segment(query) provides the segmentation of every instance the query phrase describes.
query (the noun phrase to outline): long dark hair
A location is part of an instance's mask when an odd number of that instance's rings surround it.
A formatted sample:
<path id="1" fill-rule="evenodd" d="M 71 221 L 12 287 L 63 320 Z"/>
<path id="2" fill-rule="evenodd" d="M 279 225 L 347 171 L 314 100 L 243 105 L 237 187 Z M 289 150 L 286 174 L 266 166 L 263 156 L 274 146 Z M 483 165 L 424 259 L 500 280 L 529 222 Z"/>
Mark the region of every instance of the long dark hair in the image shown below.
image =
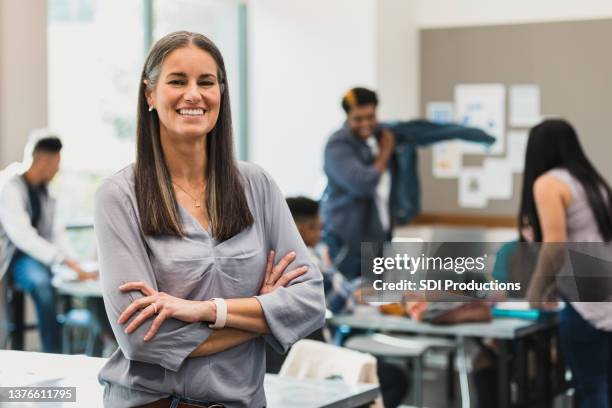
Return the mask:
<path id="1" fill-rule="evenodd" d="M 518 221 L 519 231 L 521 227 L 532 227 L 535 242 L 542 242 L 542 232 L 533 195 L 533 187 L 536 179 L 548 171 L 555 168 L 565 168 L 580 182 L 583 187 L 597 223 L 599 231 L 604 241 L 612 241 L 612 192 L 609 186 L 585 155 L 574 129 L 566 120 L 547 120 L 532 128 L 529 135 L 526 154 L 521 203 Z"/>
<path id="2" fill-rule="evenodd" d="M 207 181 L 206 196 L 206 206 L 213 235 L 218 241 L 226 240 L 253 224 L 253 217 L 248 207 L 239 173 L 234 159 L 231 114 L 226 72 L 222 55 L 213 42 L 203 35 L 185 31 L 178 31 L 167 35 L 155 43 L 148 55 L 141 75 L 138 102 L 137 137 L 137 156 L 135 170 L 135 189 L 142 230 L 147 235 L 183 235 L 177 203 L 168 169 L 166 165 L 161 144 L 159 119 L 156 110 L 149 112 L 145 92 L 155 88 L 164 60 L 172 51 L 190 45 L 194 45 L 211 55 L 216 63 L 218 71 L 217 75 L 221 90 L 220 110 L 216 124 L 206 137 L 206 153 L 207 157 L 205 173 Z"/>

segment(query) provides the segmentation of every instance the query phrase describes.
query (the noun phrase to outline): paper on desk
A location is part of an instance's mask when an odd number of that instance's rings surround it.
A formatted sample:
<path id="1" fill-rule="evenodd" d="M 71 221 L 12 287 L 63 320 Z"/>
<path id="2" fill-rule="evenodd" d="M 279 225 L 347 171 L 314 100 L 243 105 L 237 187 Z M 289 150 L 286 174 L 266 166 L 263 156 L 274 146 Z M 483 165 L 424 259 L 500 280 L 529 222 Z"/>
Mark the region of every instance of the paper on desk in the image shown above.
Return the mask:
<path id="1" fill-rule="evenodd" d="M 487 204 L 487 197 L 484 183 L 485 183 L 482 169 L 477 167 L 464 167 L 461 172 L 459 179 L 459 195 L 458 199 L 460 207 L 469 208 L 484 208 Z"/>
<path id="2" fill-rule="evenodd" d="M 505 116 L 505 98 L 506 90 L 504 84 L 463 84 L 455 86 L 455 103 L 456 109 L 455 116 L 457 123 L 467 126 L 479 128 L 492 136 L 497 140 L 489 147 L 479 144 L 467 142 L 461 142 L 461 149 L 464 153 L 481 154 L 487 153 L 500 154 L 504 152 Z"/>
<path id="3" fill-rule="evenodd" d="M 522 311 L 531 309 L 529 302 L 523 301 L 514 301 L 510 302 L 499 302 L 494 305 L 496 309 L 511 310 L 517 310 Z"/>
<path id="4" fill-rule="evenodd" d="M 512 197 L 513 183 L 512 169 L 509 161 L 504 158 L 486 158 L 483 163 L 482 178 L 486 196 L 490 199 L 509 199 Z"/>
<path id="5" fill-rule="evenodd" d="M 512 85 L 509 90 L 509 104 L 510 112 L 509 120 L 510 126 L 521 127 L 530 127 L 535 125 L 540 122 L 541 118 L 540 109 L 540 88 L 536 85 Z"/>

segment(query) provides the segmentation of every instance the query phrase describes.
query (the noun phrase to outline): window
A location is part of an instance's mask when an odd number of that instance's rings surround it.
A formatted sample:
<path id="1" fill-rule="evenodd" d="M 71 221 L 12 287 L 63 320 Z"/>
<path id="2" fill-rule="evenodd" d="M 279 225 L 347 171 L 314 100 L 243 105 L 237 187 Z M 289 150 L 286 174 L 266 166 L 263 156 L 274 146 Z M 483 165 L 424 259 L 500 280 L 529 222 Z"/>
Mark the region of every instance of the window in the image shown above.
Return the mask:
<path id="1" fill-rule="evenodd" d="M 236 150 L 242 159 L 246 159 L 246 104 L 246 75 L 244 26 L 245 22 L 245 9 L 240 0 L 153 0 L 153 19 L 154 23 L 153 36 L 154 41 L 173 31 L 182 30 L 192 31 L 204 34 L 214 42 L 220 50 L 224 58 L 228 78 Z"/>
<path id="2" fill-rule="evenodd" d="M 51 186 L 58 198 L 58 208 L 62 219 L 75 223 L 91 222 L 94 193 L 101 179 L 131 163 L 135 158 L 136 105 L 140 74 L 150 40 L 154 41 L 169 32 L 177 30 L 197 31 L 206 35 L 218 45 L 224 55 L 230 88 L 235 138 L 240 158 L 246 156 L 246 130 L 245 7 L 237 0 L 48 0 L 48 107 L 49 127 L 57 131 L 64 143 L 62 155 L 62 171 Z"/>
<path id="3" fill-rule="evenodd" d="M 77 220 L 90 219 L 93 208 L 93 194 L 101 178 L 125 166 L 134 160 L 135 145 L 136 99 L 140 72 L 144 59 L 143 3 L 139 1 L 109 0 L 50 0 L 48 4 L 48 108 L 49 126 L 61 135 L 64 146 L 62 157 L 62 171 L 53 186 L 60 201 L 59 208 L 63 219 Z"/>

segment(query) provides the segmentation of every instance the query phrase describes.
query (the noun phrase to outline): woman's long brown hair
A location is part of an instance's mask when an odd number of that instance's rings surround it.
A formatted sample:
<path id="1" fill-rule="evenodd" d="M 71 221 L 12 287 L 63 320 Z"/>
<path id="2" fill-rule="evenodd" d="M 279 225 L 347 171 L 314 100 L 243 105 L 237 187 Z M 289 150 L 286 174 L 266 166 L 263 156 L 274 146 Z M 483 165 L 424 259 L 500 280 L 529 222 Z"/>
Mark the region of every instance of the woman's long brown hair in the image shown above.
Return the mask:
<path id="1" fill-rule="evenodd" d="M 163 61 L 172 51 L 192 44 L 211 55 L 217 64 L 219 86 L 221 87 L 221 99 L 219 115 L 216 124 L 206 137 L 206 153 L 207 157 L 205 173 L 207 184 L 205 203 L 213 236 L 220 241 L 226 240 L 252 225 L 254 221 L 248 206 L 237 166 L 234 158 L 230 101 L 223 57 L 213 42 L 201 34 L 183 31 L 168 34 L 157 42 L 148 54 L 141 76 L 138 103 L 137 134 L 137 156 L 135 170 L 135 188 L 142 231 L 148 235 L 183 235 L 179 210 L 168 169 L 165 162 L 161 143 L 159 118 L 155 110 L 149 113 L 145 91 L 154 89 L 158 79 Z"/>

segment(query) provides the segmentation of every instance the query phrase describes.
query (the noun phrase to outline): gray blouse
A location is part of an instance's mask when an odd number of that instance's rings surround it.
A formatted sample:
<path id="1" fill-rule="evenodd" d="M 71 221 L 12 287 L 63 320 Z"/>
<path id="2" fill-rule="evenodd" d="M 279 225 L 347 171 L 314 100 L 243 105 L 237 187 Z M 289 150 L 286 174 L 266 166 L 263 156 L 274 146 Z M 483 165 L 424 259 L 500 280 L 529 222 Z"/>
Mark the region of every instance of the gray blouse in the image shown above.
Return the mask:
<path id="1" fill-rule="evenodd" d="M 106 310 L 119 346 L 99 374 L 99 381 L 105 385 L 104 406 L 116 408 L 144 404 L 173 394 L 197 400 L 221 402 L 228 407 L 263 407 L 266 403 L 263 387 L 266 341 L 280 352 L 284 352 L 295 342 L 323 325 L 325 305 L 321 273 L 313 263 L 295 225 L 282 194 L 270 176 L 254 164 L 239 162 L 246 198 L 255 221 L 252 226 L 226 241 L 218 242 L 184 208 L 180 209 L 185 236 L 146 236 L 141 232 L 135 194 L 133 165 L 125 168 L 104 181 L 96 193 L 94 222 L 99 251 L 100 272 Z M 144 296 L 139 292 L 121 293 L 117 287 L 128 281 L 144 281 L 155 289 L 183 299 L 206 300 L 214 297 L 231 298 L 255 297 L 260 302 L 271 334 L 257 338 L 225 351 L 206 357 L 188 358 L 189 354 L 212 333 L 206 323 L 187 323 L 174 319 L 166 320 L 152 341 L 144 342 L 143 338 L 150 325 L 151 319 L 128 336 L 122 331 L 127 325 L 116 324 L 119 315 L 134 299 Z M 263 280 L 267 252 L 272 249 L 276 251 L 276 262 L 289 251 L 296 251 L 296 258 L 287 271 L 302 265 L 308 266 L 309 271 L 285 287 L 265 295 L 257 296 Z"/>

